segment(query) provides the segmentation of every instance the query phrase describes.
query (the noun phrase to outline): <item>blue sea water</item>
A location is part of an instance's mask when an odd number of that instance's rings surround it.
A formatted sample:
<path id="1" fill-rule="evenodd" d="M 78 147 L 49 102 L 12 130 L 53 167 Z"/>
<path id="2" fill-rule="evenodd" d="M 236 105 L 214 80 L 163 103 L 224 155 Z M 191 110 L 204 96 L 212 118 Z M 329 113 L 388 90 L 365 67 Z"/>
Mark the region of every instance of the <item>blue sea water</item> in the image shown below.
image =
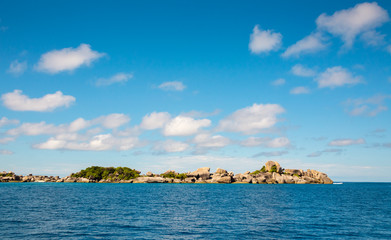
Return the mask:
<path id="1" fill-rule="evenodd" d="M 0 183 L 0 239 L 7 239 L 222 239 L 391 239 L 391 183 L 347 183 L 340 185 L 279 185 L 223 184 L 94 184 L 72 183 Z"/>

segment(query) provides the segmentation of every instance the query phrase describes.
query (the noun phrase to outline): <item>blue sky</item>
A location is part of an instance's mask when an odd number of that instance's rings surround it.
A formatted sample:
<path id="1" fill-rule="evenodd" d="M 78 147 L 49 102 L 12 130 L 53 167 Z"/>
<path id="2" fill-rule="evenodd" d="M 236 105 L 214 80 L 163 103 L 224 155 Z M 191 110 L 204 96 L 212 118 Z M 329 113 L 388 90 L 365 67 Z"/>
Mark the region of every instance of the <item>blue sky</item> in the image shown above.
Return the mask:
<path id="1" fill-rule="evenodd" d="M 66 175 L 92 165 L 109 166 L 128 166 L 145 172 L 149 170 L 159 173 L 167 170 L 190 171 L 202 166 L 220 167 L 237 173 L 260 168 L 268 160 L 279 161 L 284 168 L 316 169 L 328 173 L 332 179 L 340 181 L 391 181 L 391 117 L 389 109 L 391 102 L 391 3 L 387 1 L 370 2 L 356 1 L 275 1 L 271 2 L 253 1 L 118 1 L 114 3 L 106 1 L 1 1 L 0 6 L 0 170 L 13 171 L 22 174 Z"/>

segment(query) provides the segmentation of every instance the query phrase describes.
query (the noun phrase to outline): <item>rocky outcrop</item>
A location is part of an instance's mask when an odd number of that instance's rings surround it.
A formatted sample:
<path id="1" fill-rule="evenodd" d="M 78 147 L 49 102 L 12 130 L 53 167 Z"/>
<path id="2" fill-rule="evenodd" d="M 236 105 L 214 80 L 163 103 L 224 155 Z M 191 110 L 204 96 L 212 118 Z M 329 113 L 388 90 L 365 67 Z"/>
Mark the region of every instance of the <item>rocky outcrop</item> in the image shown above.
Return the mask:
<path id="1" fill-rule="evenodd" d="M 273 167 L 275 166 L 277 174 L 278 173 L 282 173 L 283 171 L 283 170 L 278 162 L 274 161 L 267 161 L 265 165 L 266 171 L 271 172 L 273 171 Z"/>
<path id="2" fill-rule="evenodd" d="M 333 182 L 326 174 L 319 171 L 308 169 L 306 172 L 301 169 L 283 169 L 278 162 L 272 161 L 267 161 L 263 169 L 252 172 L 248 171 L 244 173 L 235 174 L 226 170 L 219 168 L 214 173 L 210 173 L 210 167 L 199 168 L 195 171 L 184 174 L 179 174 L 172 170 L 166 171 L 164 174 L 156 175 L 150 172 L 143 176 L 138 175 L 133 179 L 126 178 L 122 180 L 120 174 L 114 174 L 104 179 L 96 178 L 74 177 L 78 175 L 72 174 L 64 178 L 49 176 L 34 175 L 30 174 L 26 176 L 18 175 L 12 172 L 0 172 L 0 182 L 53 182 L 76 183 L 235 183 L 258 184 L 332 184 Z"/>

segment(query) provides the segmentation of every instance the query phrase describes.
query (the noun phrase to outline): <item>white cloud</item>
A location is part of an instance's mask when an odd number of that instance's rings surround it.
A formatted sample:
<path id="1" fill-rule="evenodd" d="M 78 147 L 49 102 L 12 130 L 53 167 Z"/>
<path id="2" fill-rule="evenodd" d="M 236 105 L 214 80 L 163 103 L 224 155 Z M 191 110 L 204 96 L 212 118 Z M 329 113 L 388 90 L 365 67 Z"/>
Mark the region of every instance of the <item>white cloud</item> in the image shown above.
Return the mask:
<path id="1" fill-rule="evenodd" d="M 343 104 L 347 107 L 347 111 L 348 111 L 350 115 L 355 116 L 360 116 L 360 115 L 373 117 L 374 116 L 381 112 L 388 110 L 388 109 L 384 102 L 388 99 L 391 99 L 391 95 L 375 95 L 375 96 L 365 99 L 360 98 L 358 99 L 349 99 Z"/>
<path id="2" fill-rule="evenodd" d="M 323 42 L 324 40 L 320 33 L 316 33 L 308 36 L 300 40 L 286 49 L 286 50 L 281 56 L 285 58 L 292 57 L 298 57 L 301 55 L 306 54 L 310 54 L 318 52 L 323 50 L 326 49 L 327 45 Z"/>
<path id="3" fill-rule="evenodd" d="M 385 42 L 384 37 L 385 39 L 385 35 L 380 33 L 376 31 L 367 31 L 361 35 L 361 38 L 367 45 L 372 46 L 378 46 L 384 44 Z"/>
<path id="4" fill-rule="evenodd" d="M 23 95 L 21 90 L 15 90 L 9 93 L 3 94 L 1 98 L 5 107 L 15 111 L 30 111 L 45 112 L 52 111 L 57 108 L 65 106 L 68 107 L 76 100 L 75 97 L 68 95 L 64 95 L 60 90 L 53 94 L 48 94 L 40 98 L 30 98 L 26 95 Z"/>
<path id="5" fill-rule="evenodd" d="M 334 66 L 336 67 L 327 68 L 326 71 L 318 75 L 315 79 L 315 80 L 318 84 L 319 89 L 320 88 L 326 88 L 324 87 L 332 88 L 341 87 L 345 85 L 355 85 L 364 82 L 361 76 L 354 76 L 346 69 L 340 66 Z"/>
<path id="6" fill-rule="evenodd" d="M 157 143 L 153 149 L 159 152 L 164 152 L 171 153 L 178 152 L 182 152 L 188 149 L 189 148 L 189 144 L 169 139 L 165 141 Z"/>
<path id="7" fill-rule="evenodd" d="M 183 91 L 186 87 L 182 82 L 178 81 L 174 81 L 170 82 L 165 82 L 159 85 L 158 88 L 159 88 L 166 91 Z"/>
<path id="8" fill-rule="evenodd" d="M 144 116 L 140 125 L 140 128 L 150 130 L 161 128 L 172 118 L 168 112 L 152 112 L 151 114 Z"/>
<path id="9" fill-rule="evenodd" d="M 338 154 L 342 153 L 343 150 L 341 149 L 325 149 L 325 150 L 314 152 L 306 156 L 309 157 L 318 157 L 324 154 L 325 153 L 333 153 Z"/>
<path id="10" fill-rule="evenodd" d="M 51 138 L 46 142 L 34 145 L 33 147 L 37 149 L 60 150 L 69 150 L 92 151 L 102 151 L 113 150 L 122 151 L 129 150 L 137 146 L 139 142 L 138 138 L 133 137 L 123 138 L 117 138 L 109 134 L 101 134 L 92 137 L 92 138 L 86 141 L 80 141 L 76 140 L 72 141 L 61 139 L 54 137 Z"/>
<path id="11" fill-rule="evenodd" d="M 332 141 L 327 145 L 332 146 L 347 146 L 354 145 L 365 144 L 365 140 L 362 138 L 358 139 L 337 139 Z"/>
<path id="12" fill-rule="evenodd" d="M 131 120 L 127 115 L 115 113 L 104 116 L 101 116 L 97 118 L 90 120 L 86 120 L 82 118 L 77 119 L 68 124 L 59 124 L 61 125 L 48 124 L 44 121 L 37 123 L 24 123 L 20 126 L 16 128 L 10 129 L 5 133 L 12 136 L 29 135 L 27 136 L 48 135 L 59 135 L 70 134 L 75 133 L 88 128 L 95 125 L 100 125 L 108 129 L 114 129 L 119 127 L 129 122 Z M 102 131 L 98 128 L 91 132 L 91 134 L 95 134 Z"/>
<path id="13" fill-rule="evenodd" d="M 2 117 L 0 120 L 0 127 L 2 127 L 6 125 L 14 125 L 19 124 L 19 120 L 13 119 L 9 119 L 6 117 Z"/>
<path id="14" fill-rule="evenodd" d="M 90 45 L 86 44 L 82 44 L 76 48 L 66 48 L 59 50 L 54 50 L 46 53 L 42 55 L 36 67 L 36 70 L 53 74 L 58 73 L 64 71 L 72 71 L 84 65 L 89 66 L 94 61 L 100 58 L 106 54 L 91 50 Z"/>
<path id="15" fill-rule="evenodd" d="M 286 82 L 286 80 L 282 78 L 278 78 L 280 79 L 276 79 L 276 80 L 270 83 L 274 86 L 281 86 L 285 84 Z"/>
<path id="16" fill-rule="evenodd" d="M 323 30 L 328 32 L 335 36 L 340 37 L 344 42 L 344 46 L 349 49 L 353 44 L 357 36 L 363 33 L 373 30 L 389 20 L 389 17 L 387 11 L 379 6 L 376 2 L 371 3 L 364 3 L 358 4 L 352 8 L 335 12 L 333 15 L 329 16 L 324 13 L 319 16 L 316 21 L 319 30 Z"/>
<path id="17" fill-rule="evenodd" d="M 6 144 L 15 140 L 15 138 L 13 137 L 3 137 L 5 138 L 0 138 L 0 144 Z"/>
<path id="18" fill-rule="evenodd" d="M 275 125 L 278 120 L 276 116 L 286 111 L 279 104 L 253 104 L 253 105 L 236 111 L 232 114 L 224 119 L 220 120 L 219 124 L 217 128 L 220 131 L 239 132 L 245 134 L 255 134 L 260 132 L 261 130 L 269 128 Z"/>
<path id="19" fill-rule="evenodd" d="M 99 117 L 91 121 L 94 123 L 97 123 L 102 125 L 103 127 L 111 129 L 120 127 L 121 126 L 129 122 L 130 120 L 130 119 L 127 115 L 123 114 L 116 113 L 112 114 L 111 114 L 104 116 Z"/>
<path id="20" fill-rule="evenodd" d="M 290 94 L 298 95 L 301 94 L 309 94 L 310 92 L 309 88 L 301 86 L 297 87 L 296 87 L 290 90 Z"/>
<path id="21" fill-rule="evenodd" d="M 14 60 L 13 63 L 12 61 L 7 72 L 16 75 L 20 75 L 24 73 L 27 69 L 27 62 L 25 61 L 19 62 L 18 60 Z"/>
<path id="22" fill-rule="evenodd" d="M 249 147 L 261 146 L 265 147 L 274 148 L 279 148 L 286 147 L 290 146 L 290 141 L 289 139 L 285 137 L 281 137 L 272 139 L 267 137 L 268 138 L 254 137 L 249 137 L 248 139 L 244 140 L 240 143 L 242 146 Z"/>
<path id="23" fill-rule="evenodd" d="M 15 153 L 9 150 L 0 149 L 0 155 L 11 155 Z"/>
<path id="24" fill-rule="evenodd" d="M 288 154 L 288 151 L 274 151 L 272 152 L 263 152 L 253 155 L 253 158 L 260 157 L 275 157 L 284 155 Z"/>
<path id="25" fill-rule="evenodd" d="M 230 144 L 231 143 L 230 139 L 227 138 L 220 135 L 215 135 L 213 136 L 209 134 L 205 133 L 202 133 L 195 136 L 192 142 L 196 144 L 197 147 L 210 148 L 219 148 L 224 147 Z"/>
<path id="26" fill-rule="evenodd" d="M 253 30 L 253 32 L 250 36 L 250 40 L 249 47 L 250 51 L 255 54 L 266 53 L 270 52 L 271 51 L 275 51 L 279 49 L 281 45 L 282 39 L 282 35 L 279 33 L 275 33 L 271 30 L 266 30 L 264 31 L 260 30 L 258 25 L 256 25 Z"/>
<path id="27" fill-rule="evenodd" d="M 211 121 L 208 119 L 203 119 L 197 120 L 189 117 L 181 116 L 177 116 L 171 120 L 164 126 L 163 131 L 163 135 L 168 136 L 187 136 L 196 134 L 200 129 L 201 128 L 205 127 L 209 127 L 211 125 Z"/>
<path id="28" fill-rule="evenodd" d="M 111 85 L 117 83 L 124 83 L 128 81 L 129 79 L 133 78 L 133 74 L 131 73 L 118 73 L 108 78 L 100 78 L 95 82 L 96 86 L 106 86 Z"/>
<path id="29" fill-rule="evenodd" d="M 291 71 L 294 75 L 304 77 L 311 77 L 316 75 L 316 71 L 315 71 L 312 69 L 306 67 L 300 64 L 297 64 L 292 67 Z"/>

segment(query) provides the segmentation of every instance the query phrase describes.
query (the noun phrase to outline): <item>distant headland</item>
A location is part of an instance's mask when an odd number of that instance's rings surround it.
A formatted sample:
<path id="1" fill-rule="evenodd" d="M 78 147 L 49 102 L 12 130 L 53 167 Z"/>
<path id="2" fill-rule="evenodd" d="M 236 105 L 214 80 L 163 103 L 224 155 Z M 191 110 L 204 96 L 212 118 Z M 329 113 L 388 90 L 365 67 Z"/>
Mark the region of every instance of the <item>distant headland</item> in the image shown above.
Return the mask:
<path id="1" fill-rule="evenodd" d="M 333 182 L 326 174 L 318 171 L 309 169 L 306 171 L 299 169 L 283 169 L 277 161 L 269 161 L 260 169 L 252 172 L 248 171 L 244 173 L 234 174 L 223 169 L 217 168 L 216 172 L 211 173 L 209 167 L 200 168 L 193 172 L 180 173 L 170 170 L 160 174 L 155 174 L 149 171 L 144 175 L 139 171 L 125 167 L 104 167 L 92 166 L 63 178 L 50 176 L 42 176 L 30 174 L 26 176 L 18 175 L 12 172 L 0 172 L 0 182 L 62 182 L 101 183 L 241 183 L 264 184 L 332 184 Z"/>

